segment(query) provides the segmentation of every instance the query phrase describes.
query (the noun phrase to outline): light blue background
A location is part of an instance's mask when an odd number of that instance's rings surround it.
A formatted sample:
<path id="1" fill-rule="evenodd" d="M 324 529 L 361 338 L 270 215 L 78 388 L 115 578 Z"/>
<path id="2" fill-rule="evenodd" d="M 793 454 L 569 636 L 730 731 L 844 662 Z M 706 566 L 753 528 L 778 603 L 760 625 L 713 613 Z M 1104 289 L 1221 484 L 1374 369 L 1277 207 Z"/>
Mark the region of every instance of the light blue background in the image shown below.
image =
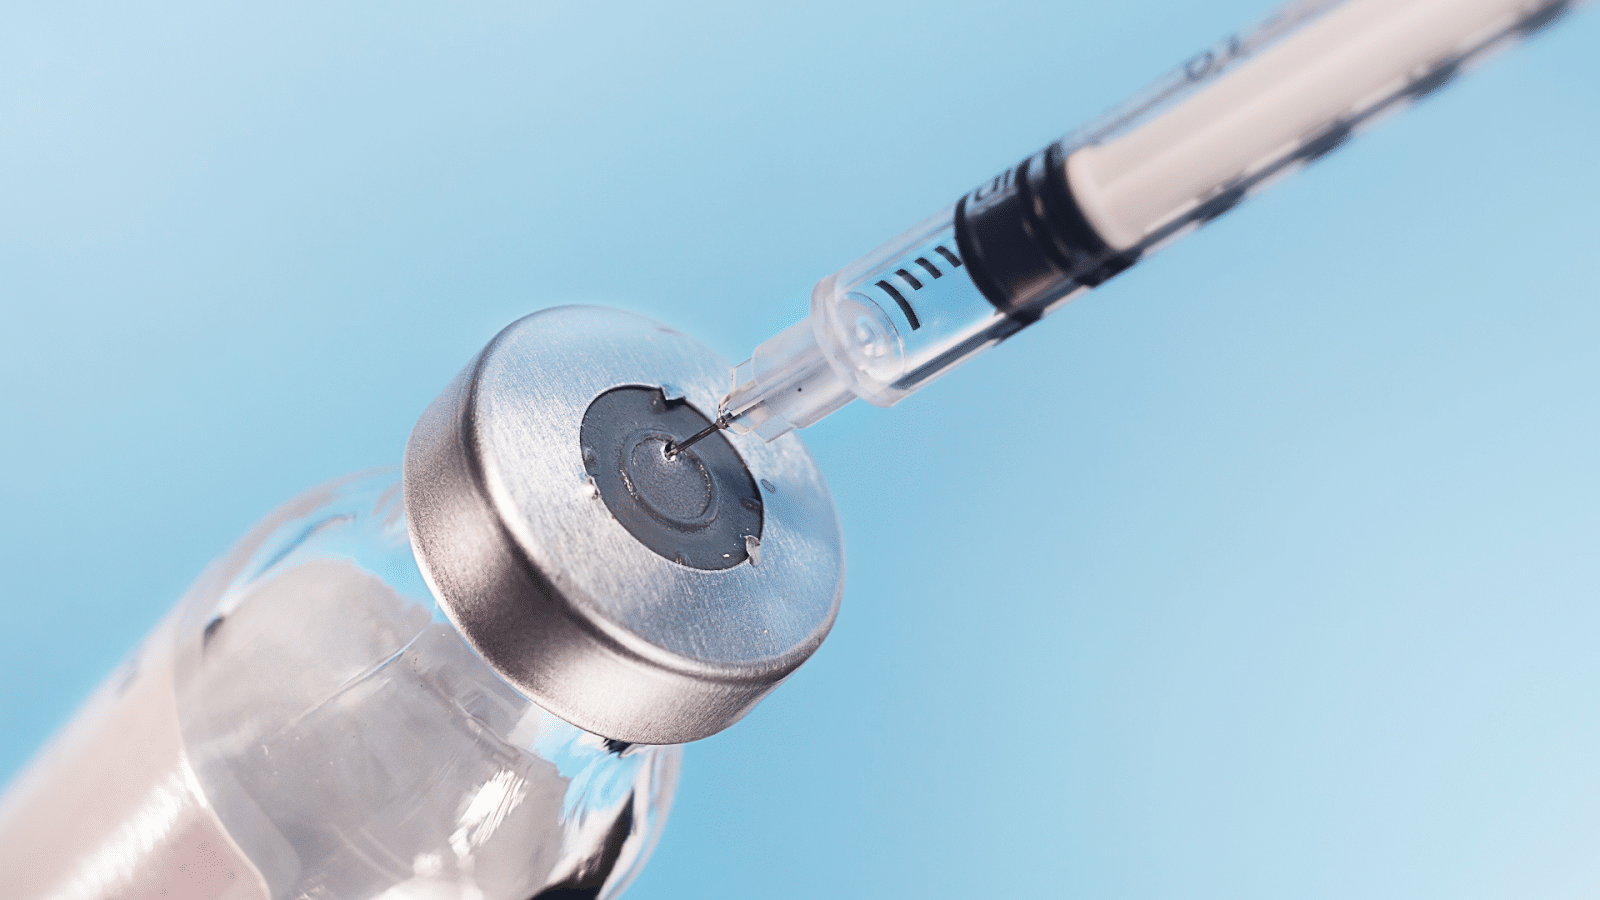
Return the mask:
<path id="1" fill-rule="evenodd" d="M 1600 306 L 1594 281 L 1600 198 L 1600 13 L 1589 8 L 891 411 L 853 407 L 806 434 L 837 492 L 851 564 L 842 616 L 818 656 L 741 725 L 691 748 L 672 826 L 631 898 L 1070 896 L 1116 898 L 1578 897 L 1600 891 L 1600 429 Z M 732 359 L 805 312 L 812 283 L 1267 8 L 1258 0 L 743 4 L 18 2 L 0 11 L 0 612 L 0 773 L 13 772 L 217 554 L 269 509 L 303 489 L 350 471 L 395 462 L 420 409 L 500 326 L 545 305 L 594 301 L 642 311 L 699 336 Z"/>

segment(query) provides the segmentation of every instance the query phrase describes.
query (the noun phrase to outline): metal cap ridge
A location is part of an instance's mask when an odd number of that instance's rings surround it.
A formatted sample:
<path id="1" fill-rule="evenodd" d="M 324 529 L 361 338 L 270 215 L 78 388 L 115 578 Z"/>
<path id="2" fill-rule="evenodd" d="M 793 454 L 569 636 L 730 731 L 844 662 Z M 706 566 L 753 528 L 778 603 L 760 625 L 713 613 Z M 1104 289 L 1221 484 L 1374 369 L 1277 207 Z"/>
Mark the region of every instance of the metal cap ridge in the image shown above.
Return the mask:
<path id="1" fill-rule="evenodd" d="M 732 453 L 706 458 L 723 488 L 662 469 L 647 450 L 664 444 L 648 401 L 606 413 L 612 418 L 638 408 L 638 427 L 589 428 L 588 443 L 634 441 L 620 447 L 584 447 L 583 421 L 596 399 L 619 388 L 645 388 L 667 405 L 690 407 L 661 421 L 689 422 L 714 413 L 731 367 L 707 346 L 644 317 L 601 307 L 559 307 L 524 317 L 499 333 L 423 413 L 410 436 L 404 459 L 403 486 L 410 536 L 419 568 L 443 610 L 471 646 L 508 682 L 553 714 L 602 737 L 637 743 L 680 743 L 712 735 L 739 719 L 815 652 L 836 618 L 843 580 L 843 549 L 836 513 L 821 473 L 796 435 L 767 444 L 754 435 L 727 436 Z M 718 533 L 676 555 L 660 545 L 676 532 L 645 535 L 613 514 L 617 490 L 602 498 L 599 481 L 607 460 L 635 460 L 665 488 L 639 494 L 644 506 L 682 514 L 670 524 L 687 534 L 718 519 L 717 501 L 732 503 Z M 707 547 L 726 548 L 730 564 L 719 568 L 703 561 Z M 741 462 L 759 496 L 750 496 L 738 470 Z M 741 562 L 729 540 L 749 549 Z"/>

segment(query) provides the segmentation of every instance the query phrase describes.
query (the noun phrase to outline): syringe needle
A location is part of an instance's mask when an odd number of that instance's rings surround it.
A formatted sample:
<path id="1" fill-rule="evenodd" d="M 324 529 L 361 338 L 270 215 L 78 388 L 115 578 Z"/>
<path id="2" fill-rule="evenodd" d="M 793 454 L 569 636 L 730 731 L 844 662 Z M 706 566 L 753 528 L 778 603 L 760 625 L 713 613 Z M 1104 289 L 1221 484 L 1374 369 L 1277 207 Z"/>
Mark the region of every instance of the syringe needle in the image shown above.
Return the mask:
<path id="1" fill-rule="evenodd" d="M 727 427 L 727 420 L 719 416 L 712 424 L 688 438 L 680 442 L 675 441 L 668 443 L 664 449 L 667 459 L 673 459 L 681 452 L 721 429 Z"/>

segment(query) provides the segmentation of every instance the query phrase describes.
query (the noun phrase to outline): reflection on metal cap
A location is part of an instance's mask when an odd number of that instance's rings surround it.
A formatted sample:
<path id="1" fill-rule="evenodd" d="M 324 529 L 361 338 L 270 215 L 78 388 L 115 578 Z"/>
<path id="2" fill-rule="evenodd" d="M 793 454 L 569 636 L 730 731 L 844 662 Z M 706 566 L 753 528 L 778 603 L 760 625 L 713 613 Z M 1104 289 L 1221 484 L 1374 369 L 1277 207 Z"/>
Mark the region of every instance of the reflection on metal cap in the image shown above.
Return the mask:
<path id="1" fill-rule="evenodd" d="M 667 388 L 663 395 L 703 413 L 714 413 L 729 372 L 729 365 L 701 343 L 643 317 L 598 307 L 562 307 L 530 315 L 503 330 L 426 410 L 411 435 L 403 464 L 406 510 L 419 566 L 446 613 L 470 643 L 507 681 L 554 714 L 603 737 L 638 743 L 679 743 L 708 736 L 737 721 L 813 653 L 833 624 L 842 587 L 843 555 L 835 509 L 819 470 L 792 433 L 768 444 L 751 435 L 727 437 L 761 494 L 729 509 L 760 512 L 759 529 L 739 523 L 728 532 L 744 548 L 746 531 L 759 549 L 728 568 L 684 563 L 646 544 L 607 507 L 580 437 L 586 413 L 599 396 L 620 387 Z M 639 449 L 600 448 L 605 458 L 630 459 Z M 695 508 L 690 525 L 715 514 Z"/>

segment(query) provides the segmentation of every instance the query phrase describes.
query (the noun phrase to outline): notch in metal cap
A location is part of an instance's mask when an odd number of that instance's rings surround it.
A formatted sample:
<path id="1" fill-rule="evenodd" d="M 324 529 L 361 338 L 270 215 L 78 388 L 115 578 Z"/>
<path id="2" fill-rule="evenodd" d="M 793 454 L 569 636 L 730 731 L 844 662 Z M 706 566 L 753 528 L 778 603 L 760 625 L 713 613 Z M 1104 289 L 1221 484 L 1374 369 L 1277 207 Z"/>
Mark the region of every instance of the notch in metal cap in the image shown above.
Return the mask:
<path id="1" fill-rule="evenodd" d="M 835 620 L 842 586 L 843 553 L 836 513 L 821 474 L 798 438 L 791 433 L 767 445 L 757 437 L 724 435 L 668 459 L 662 451 L 675 432 L 713 416 L 731 367 L 701 343 L 641 316 L 598 307 L 561 307 L 530 315 L 503 330 L 426 410 L 410 436 L 402 473 L 411 540 L 423 575 L 459 632 L 500 675 L 548 711 L 590 732 L 631 743 L 680 743 L 708 736 L 737 721 L 816 650 Z"/>

